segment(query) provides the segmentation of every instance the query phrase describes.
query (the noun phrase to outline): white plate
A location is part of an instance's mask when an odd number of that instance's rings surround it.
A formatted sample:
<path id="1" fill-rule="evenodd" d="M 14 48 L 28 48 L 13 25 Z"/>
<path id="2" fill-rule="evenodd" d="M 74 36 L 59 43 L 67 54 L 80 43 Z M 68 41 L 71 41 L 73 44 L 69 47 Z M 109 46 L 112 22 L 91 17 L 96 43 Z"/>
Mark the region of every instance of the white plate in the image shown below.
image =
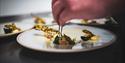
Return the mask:
<path id="1" fill-rule="evenodd" d="M 51 52 L 66 53 L 73 52 L 77 52 L 88 51 L 98 49 L 109 45 L 113 43 L 116 38 L 116 36 L 110 32 L 106 30 L 99 28 L 87 26 L 73 25 L 66 25 L 64 28 L 63 32 L 67 35 L 71 37 L 72 38 L 76 38 L 78 42 L 80 39 L 81 41 L 80 36 L 82 36 L 82 30 L 85 29 L 89 30 L 96 35 L 99 35 L 100 36 L 100 40 L 91 48 L 85 48 L 78 44 L 73 47 L 73 49 L 59 49 L 49 48 L 45 48 L 47 47 L 46 44 L 46 38 L 42 35 L 45 34 L 41 31 L 33 30 L 35 29 L 29 30 L 24 32 L 19 35 L 18 34 L 17 41 L 18 43 L 23 46 L 27 48 L 28 48 L 39 51 Z M 56 25 L 54 26 L 51 27 L 57 29 L 58 29 L 58 26 Z"/>
<path id="2" fill-rule="evenodd" d="M 96 19 L 88 20 L 88 23 L 90 23 L 86 25 L 93 25 L 91 24 L 96 25 L 101 25 L 102 24 L 103 25 L 108 21 L 110 20 L 105 18 L 99 18 L 101 19 Z M 85 24 L 83 23 L 82 22 L 83 19 L 74 19 L 69 21 L 70 23 L 81 24 Z M 91 23 L 92 21 L 96 21 L 96 23 Z"/>
<path id="3" fill-rule="evenodd" d="M 9 23 L 6 23 L 2 24 L 0 26 L 0 37 L 5 37 L 17 34 L 27 30 L 32 28 L 34 26 L 32 24 L 20 23 L 15 23 L 17 27 L 21 29 L 21 31 L 16 33 L 11 33 L 5 34 L 3 29 L 5 24 L 7 24 Z"/>
<path id="4" fill-rule="evenodd" d="M 0 24 L 0 37 L 5 37 L 17 34 L 22 32 L 31 28 L 35 25 L 34 20 L 36 19 L 32 18 L 26 18 L 28 19 L 24 19 L 13 22 L 1 23 Z M 11 33 L 5 34 L 3 29 L 5 24 L 9 24 L 10 23 L 15 23 L 15 24 L 19 29 L 20 27 L 22 31 L 15 33 Z M 40 17 L 43 18 L 45 20 L 46 24 L 44 25 L 49 25 L 47 26 L 52 25 L 53 25 L 52 21 L 53 21 L 52 17 L 48 16 L 50 17 L 46 17 L 46 14 L 45 17 Z"/>

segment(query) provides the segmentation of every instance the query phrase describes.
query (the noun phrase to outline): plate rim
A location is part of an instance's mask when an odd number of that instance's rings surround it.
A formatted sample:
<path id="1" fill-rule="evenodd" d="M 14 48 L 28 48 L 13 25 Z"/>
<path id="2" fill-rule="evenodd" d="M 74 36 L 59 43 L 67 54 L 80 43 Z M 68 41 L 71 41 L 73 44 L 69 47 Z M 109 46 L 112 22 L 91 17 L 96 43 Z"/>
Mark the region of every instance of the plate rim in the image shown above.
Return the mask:
<path id="1" fill-rule="evenodd" d="M 26 32 L 27 31 L 23 32 L 18 35 L 16 39 L 17 39 L 17 43 L 18 43 L 22 46 L 29 49 L 42 52 L 46 52 L 57 53 L 69 53 L 80 52 L 84 52 L 96 50 L 102 48 L 106 47 L 114 43 L 117 38 L 115 34 L 112 32 L 108 30 L 101 28 L 97 27 L 93 27 L 96 28 L 102 29 L 106 31 L 107 31 L 113 35 L 114 39 L 110 40 L 110 42 L 102 44 L 104 45 L 102 46 L 96 46 L 91 48 L 83 49 L 46 49 L 48 48 L 39 49 L 27 46 L 21 43 L 19 39 L 22 34 Z M 28 31 L 33 29 L 31 29 L 27 30 Z M 88 26 L 91 27 L 93 26 Z M 79 26 L 81 26 L 80 24 Z"/>

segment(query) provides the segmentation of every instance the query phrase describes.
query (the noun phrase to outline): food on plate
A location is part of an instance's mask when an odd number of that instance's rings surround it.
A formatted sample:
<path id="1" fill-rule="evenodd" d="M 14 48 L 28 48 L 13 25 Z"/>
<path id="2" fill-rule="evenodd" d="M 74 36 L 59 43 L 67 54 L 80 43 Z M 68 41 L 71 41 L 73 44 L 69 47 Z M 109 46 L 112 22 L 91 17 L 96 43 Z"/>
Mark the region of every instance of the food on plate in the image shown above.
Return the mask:
<path id="1" fill-rule="evenodd" d="M 86 30 L 82 30 L 82 31 L 84 35 L 85 36 L 81 36 L 82 42 L 83 40 L 82 46 L 86 47 L 89 48 L 87 47 L 92 47 L 93 45 L 93 44 L 97 43 L 100 37 L 96 35 L 95 35 L 91 32 L 90 31 L 85 29 Z"/>
<path id="2" fill-rule="evenodd" d="M 86 19 L 82 19 L 81 22 L 83 24 L 107 24 L 108 21 L 109 23 L 112 22 L 108 20 L 110 19 L 103 18 L 99 18 L 101 19 L 94 19 L 90 20 Z"/>
<path id="3" fill-rule="evenodd" d="M 53 42 L 55 47 L 55 48 L 64 49 L 73 49 L 71 48 L 75 45 L 75 41 L 73 40 L 68 36 L 64 34 L 65 35 L 59 36 L 57 35 L 54 40 Z"/>
<path id="4" fill-rule="evenodd" d="M 3 27 L 5 33 L 7 34 L 10 33 L 16 33 L 20 31 L 21 31 L 21 29 L 17 27 L 16 27 L 15 23 L 10 23 L 12 24 L 8 24 L 4 25 L 4 29 Z"/>
<path id="5" fill-rule="evenodd" d="M 46 24 L 45 20 L 44 19 L 37 16 L 34 16 L 35 20 L 35 23 L 38 24 Z"/>
<path id="6" fill-rule="evenodd" d="M 82 30 L 82 31 L 84 34 L 84 36 L 81 36 L 81 38 L 83 41 L 87 41 L 91 39 L 92 36 L 93 38 L 94 34 L 93 33 L 85 29 L 86 30 Z"/>
<path id="7" fill-rule="evenodd" d="M 49 29 L 47 30 L 46 31 L 44 35 L 47 39 L 51 40 L 60 33 L 58 31 L 50 30 Z"/>
<path id="8" fill-rule="evenodd" d="M 90 31 L 85 29 L 86 30 L 82 30 L 82 31 L 84 34 L 84 36 L 81 36 L 81 39 L 84 41 L 89 41 L 87 40 L 96 41 L 99 39 L 99 36 L 95 35 L 91 32 Z"/>
<path id="9" fill-rule="evenodd" d="M 33 29 L 40 30 L 42 29 L 42 25 L 40 24 L 35 24 L 33 28 Z"/>
<path id="10" fill-rule="evenodd" d="M 56 34 L 57 36 L 60 32 L 59 31 L 52 28 L 47 27 L 49 26 L 38 24 L 37 24 L 33 27 L 33 29 L 39 30 L 44 32 L 44 36 L 49 39 L 52 40 L 52 38 L 54 38 Z"/>
<path id="11" fill-rule="evenodd" d="M 91 37 L 90 41 L 91 39 L 91 41 L 96 43 L 99 39 L 100 37 L 96 35 L 92 36 L 94 37 Z"/>
<path id="12" fill-rule="evenodd" d="M 96 20 L 94 20 L 82 19 L 81 22 L 83 24 L 96 24 L 94 23 L 99 24 Z"/>
<path id="13" fill-rule="evenodd" d="M 88 19 L 82 19 L 81 22 L 83 24 L 89 24 Z"/>

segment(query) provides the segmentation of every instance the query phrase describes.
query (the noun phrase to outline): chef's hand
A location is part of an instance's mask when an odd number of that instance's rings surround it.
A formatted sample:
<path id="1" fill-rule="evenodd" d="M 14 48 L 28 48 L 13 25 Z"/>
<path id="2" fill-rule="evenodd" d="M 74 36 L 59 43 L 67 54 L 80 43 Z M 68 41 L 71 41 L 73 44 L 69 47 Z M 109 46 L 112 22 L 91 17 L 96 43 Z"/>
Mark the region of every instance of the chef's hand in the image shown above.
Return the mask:
<path id="1" fill-rule="evenodd" d="M 84 19 L 82 18 L 87 19 L 91 19 L 104 17 L 112 15 L 110 13 L 110 6 L 115 3 L 114 0 L 52 0 L 52 10 L 54 18 L 57 22 L 59 25 L 63 25 L 68 21 L 71 19 Z"/>

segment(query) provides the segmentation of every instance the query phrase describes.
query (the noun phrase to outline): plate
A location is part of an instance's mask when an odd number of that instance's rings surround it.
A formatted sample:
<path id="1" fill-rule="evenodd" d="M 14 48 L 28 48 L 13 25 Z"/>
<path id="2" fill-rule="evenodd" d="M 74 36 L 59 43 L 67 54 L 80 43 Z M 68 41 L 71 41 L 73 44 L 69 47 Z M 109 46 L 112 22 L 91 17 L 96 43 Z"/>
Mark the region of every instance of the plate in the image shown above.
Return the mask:
<path id="1" fill-rule="evenodd" d="M 80 44 L 76 44 L 75 47 L 74 45 L 72 49 L 61 49 L 51 48 L 47 48 L 47 44 L 45 36 L 44 38 L 44 33 L 42 31 L 34 30 L 34 29 L 26 31 L 22 33 L 17 36 L 17 42 L 21 45 L 27 48 L 39 51 L 49 52 L 64 53 L 80 52 L 89 51 L 105 47 L 111 44 L 115 41 L 116 37 L 113 33 L 107 30 L 95 27 L 88 26 L 74 25 L 66 25 L 65 27 L 64 25 L 63 32 L 63 33 L 71 37 L 72 38 L 76 38 L 76 41 L 80 41 L 81 40 L 80 37 L 81 36 L 83 35 L 82 30 L 85 29 L 86 29 L 92 32 L 93 34 L 97 35 L 101 36 L 100 37 L 99 41 L 95 44 L 94 43 L 93 47 L 87 48 L 84 47 Z M 58 29 L 58 25 L 53 25 L 55 26 L 51 26 L 51 28 Z"/>
<path id="2" fill-rule="evenodd" d="M 11 22 L 4 23 L 0 23 L 0 37 L 5 37 L 17 34 L 29 29 L 30 29 L 36 24 L 34 23 L 35 19 L 33 18 L 26 18 L 28 19 L 24 19 Z M 15 33 L 11 33 L 5 34 L 3 29 L 5 24 L 10 24 L 11 23 L 15 23 L 16 26 L 22 30 L 22 31 Z M 46 24 L 45 25 L 49 26 L 53 25 L 52 21 L 53 21 L 52 17 L 48 16 L 44 15 L 46 16 L 40 17 L 43 18 L 45 20 Z"/>
<path id="3" fill-rule="evenodd" d="M 8 36 L 15 35 L 22 32 L 32 28 L 34 26 L 32 24 L 20 23 L 15 23 L 16 26 L 21 29 L 21 31 L 14 33 L 10 33 L 6 34 L 4 33 L 4 29 L 3 29 L 5 24 L 9 24 L 10 23 L 5 23 L 3 24 L 1 24 L 0 27 L 0 37 L 7 37 Z"/>
<path id="4" fill-rule="evenodd" d="M 96 19 L 88 20 L 86 24 L 85 21 L 86 20 L 80 19 L 76 19 L 70 20 L 70 23 L 83 24 L 90 25 L 94 24 L 92 25 L 103 25 L 108 21 L 110 20 L 105 18 L 99 18 L 101 19 Z M 94 21 L 97 23 L 92 23 Z"/>
<path id="5" fill-rule="evenodd" d="M 106 17 L 104 18 L 92 19 L 86 21 L 83 19 L 74 19 L 69 21 L 68 23 L 72 23 L 73 24 L 74 23 L 75 24 L 88 25 L 105 25 L 114 24 L 118 24 L 116 20 L 112 17 Z"/>

